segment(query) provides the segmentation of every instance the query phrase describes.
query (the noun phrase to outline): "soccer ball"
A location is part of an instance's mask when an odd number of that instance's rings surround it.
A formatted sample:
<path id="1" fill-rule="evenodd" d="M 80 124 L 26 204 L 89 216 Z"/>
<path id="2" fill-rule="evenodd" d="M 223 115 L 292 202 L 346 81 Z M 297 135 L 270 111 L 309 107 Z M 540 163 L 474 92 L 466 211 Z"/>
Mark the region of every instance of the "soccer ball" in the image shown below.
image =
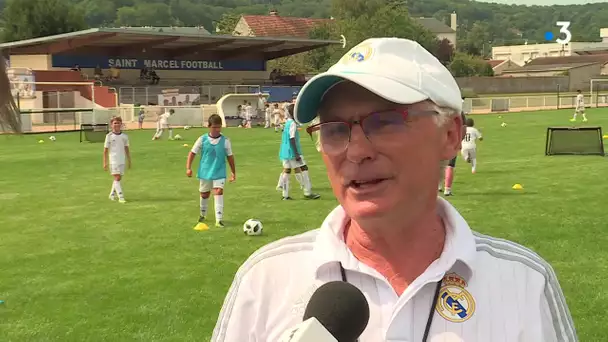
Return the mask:
<path id="1" fill-rule="evenodd" d="M 243 230 L 246 235 L 251 236 L 257 236 L 262 234 L 263 230 L 263 227 L 262 222 L 256 219 L 249 219 L 244 223 L 243 228 Z"/>
<path id="2" fill-rule="evenodd" d="M 504 121 L 501 125 L 501 127 L 506 127 L 507 125 Z"/>
<path id="3" fill-rule="evenodd" d="M 50 135 L 49 140 L 54 141 L 56 141 L 56 137 L 55 136 L 51 136 Z"/>
<path id="4" fill-rule="evenodd" d="M 174 139 L 177 140 L 182 140 L 182 139 L 181 135 L 178 134 L 174 136 Z"/>
<path id="5" fill-rule="evenodd" d="M 184 126 L 184 130 L 189 130 L 191 127 L 192 126 Z"/>

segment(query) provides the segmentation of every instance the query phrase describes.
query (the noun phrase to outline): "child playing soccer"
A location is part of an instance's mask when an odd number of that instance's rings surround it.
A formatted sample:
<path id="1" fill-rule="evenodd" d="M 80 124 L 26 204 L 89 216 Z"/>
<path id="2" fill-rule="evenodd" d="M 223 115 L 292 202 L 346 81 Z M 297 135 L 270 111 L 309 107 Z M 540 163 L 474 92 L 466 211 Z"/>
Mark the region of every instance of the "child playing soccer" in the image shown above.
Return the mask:
<path id="1" fill-rule="evenodd" d="M 121 180 L 125 170 L 125 159 L 126 159 L 128 167 L 131 168 L 131 159 L 129 147 L 129 141 L 127 135 L 121 131 L 122 125 L 122 121 L 121 117 L 113 117 L 110 122 L 112 129 L 112 131 L 106 135 L 104 146 L 103 161 L 103 166 L 104 170 L 108 171 L 108 158 L 110 172 L 114 179 L 109 197 L 109 199 L 114 201 L 117 196 L 120 203 L 126 203 L 122 189 Z"/>
<path id="2" fill-rule="evenodd" d="M 578 93 L 576 97 L 576 103 L 575 112 L 572 119 L 570 119 L 571 122 L 575 122 L 579 113 L 581 114 L 583 118 L 583 122 L 587 122 L 587 118 L 585 112 L 585 98 L 580 89 L 576 92 Z"/>
<path id="3" fill-rule="evenodd" d="M 187 158 L 186 173 L 188 177 L 192 177 L 192 162 L 197 154 L 201 155 L 197 173 L 197 177 L 199 180 L 200 204 L 200 214 L 198 222 L 202 222 L 205 220 L 211 189 L 214 191 L 214 196 L 216 227 L 225 227 L 223 220 L 223 211 L 224 206 L 223 191 L 226 179 L 226 159 L 231 169 L 230 182 L 235 181 L 236 177 L 235 162 L 231 147 L 230 139 L 221 134 L 222 124 L 222 119 L 218 114 L 214 114 L 209 117 L 208 121 L 209 133 L 203 135 L 197 139 Z"/>
<path id="4" fill-rule="evenodd" d="M 438 190 L 441 192 L 442 190 L 442 185 L 445 185 L 443 190 L 444 196 L 452 196 L 452 186 L 454 178 L 456 162 L 457 157 L 456 156 L 448 162 L 447 165 L 443 165 L 440 171 L 440 181 Z M 462 130 L 461 135 L 462 133 L 463 139 L 466 134 L 466 121 L 467 119 L 464 112 L 461 112 Z M 461 150 L 462 148 L 462 140 L 461 142 Z M 464 97 L 463 102 L 464 104 Z"/>
<path id="5" fill-rule="evenodd" d="M 169 124 L 168 119 L 173 115 L 175 111 L 172 109 L 168 110 L 170 111 L 164 113 L 160 115 L 157 124 L 157 130 L 155 134 L 152 139 L 153 140 L 159 140 L 162 135 L 164 131 L 164 129 L 168 129 L 169 131 L 169 139 L 172 140 L 173 138 L 173 131 Z"/>
<path id="6" fill-rule="evenodd" d="M 466 161 L 472 165 L 472 173 L 474 174 L 476 171 L 476 164 L 477 166 L 476 157 L 476 141 L 478 140 L 482 141 L 483 139 L 482 134 L 474 126 L 474 120 L 470 118 L 466 118 L 466 132 L 463 138 L 462 143 L 461 153 L 463 157 Z"/>
<path id="7" fill-rule="evenodd" d="M 252 128 L 252 120 L 254 113 L 253 106 L 252 108 L 251 102 L 247 102 L 247 104 L 245 108 L 246 114 L 246 123 L 245 128 Z"/>
<path id="8" fill-rule="evenodd" d="M 264 113 L 265 115 L 265 124 L 264 128 L 269 128 L 271 125 L 272 109 L 268 103 L 265 103 Z"/>
<path id="9" fill-rule="evenodd" d="M 274 103 L 272 114 L 273 116 L 273 121 L 275 132 L 276 134 L 281 127 L 281 118 L 282 114 L 280 108 L 279 110 L 279 105 L 278 103 Z"/>
<path id="10" fill-rule="evenodd" d="M 307 167 L 302 154 L 302 150 L 300 144 L 300 138 L 296 123 L 293 118 L 293 112 L 294 106 L 292 103 L 288 108 L 288 117 L 282 135 L 282 140 L 279 155 L 283 165 L 283 172 L 281 176 L 280 184 L 282 188 L 282 192 L 283 200 L 289 200 L 293 199 L 289 195 L 289 177 L 292 169 L 295 171 L 296 177 L 301 183 L 304 191 L 305 198 L 310 199 L 319 199 L 320 195 L 312 193 L 312 187 Z"/>

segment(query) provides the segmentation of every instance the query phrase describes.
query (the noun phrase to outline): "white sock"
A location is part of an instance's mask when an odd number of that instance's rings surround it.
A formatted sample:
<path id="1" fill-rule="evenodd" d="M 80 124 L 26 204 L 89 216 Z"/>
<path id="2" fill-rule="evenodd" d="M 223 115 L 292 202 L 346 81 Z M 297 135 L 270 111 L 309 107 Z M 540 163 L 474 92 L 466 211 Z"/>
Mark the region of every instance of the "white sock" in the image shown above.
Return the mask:
<path id="1" fill-rule="evenodd" d="M 289 174 L 285 173 L 283 173 L 282 176 L 283 179 L 282 184 L 282 195 L 284 198 L 289 197 Z"/>
<path id="2" fill-rule="evenodd" d="M 472 172 L 475 172 L 476 170 L 476 159 L 471 159 L 472 168 Z"/>
<path id="3" fill-rule="evenodd" d="M 308 171 L 306 170 L 307 171 L 302 171 L 302 179 L 304 191 L 305 196 L 306 195 L 310 195 L 312 191 L 312 186 L 309 175 Z"/>
<path id="4" fill-rule="evenodd" d="M 295 173 L 295 177 L 297 181 L 300 185 L 302 187 L 304 187 L 303 178 L 303 177 L 302 173 Z"/>
<path id="5" fill-rule="evenodd" d="M 283 186 L 283 174 L 284 174 L 282 171 L 281 173 L 278 180 L 277 188 L 282 188 Z"/>
<path id="6" fill-rule="evenodd" d="M 206 214 L 208 206 L 208 198 L 206 198 L 200 197 L 200 216 L 206 216 Z"/>
<path id="7" fill-rule="evenodd" d="M 124 197 L 120 181 L 116 181 L 115 179 L 114 184 L 114 188 L 120 199 L 124 199 Z"/>
<path id="8" fill-rule="evenodd" d="M 214 201 L 216 217 L 216 221 L 218 222 L 222 220 L 223 218 L 223 214 L 224 202 L 223 195 L 214 195 Z"/>
<path id="9" fill-rule="evenodd" d="M 113 181 L 111 190 L 110 195 L 112 197 L 114 197 L 116 194 L 115 185 L 115 181 Z"/>
<path id="10" fill-rule="evenodd" d="M 574 121 L 577 117 L 577 113 L 574 113 L 573 117 Z"/>
<path id="11" fill-rule="evenodd" d="M 587 120 L 586 115 L 585 113 L 582 114 L 583 120 Z"/>
<path id="12" fill-rule="evenodd" d="M 171 129 L 169 129 L 169 138 L 172 139 L 173 137 L 173 130 Z"/>

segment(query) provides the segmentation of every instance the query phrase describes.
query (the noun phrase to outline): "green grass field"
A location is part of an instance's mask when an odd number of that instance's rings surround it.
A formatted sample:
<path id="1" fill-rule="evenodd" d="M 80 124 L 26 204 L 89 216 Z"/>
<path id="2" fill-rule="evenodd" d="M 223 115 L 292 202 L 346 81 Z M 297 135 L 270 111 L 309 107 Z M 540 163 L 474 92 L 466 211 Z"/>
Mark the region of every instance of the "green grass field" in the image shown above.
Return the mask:
<path id="1" fill-rule="evenodd" d="M 134 168 L 127 172 L 123 184 L 128 203 L 123 205 L 107 200 L 112 178 L 102 170 L 102 144 L 79 143 L 76 133 L 56 134 L 57 142 L 47 141 L 50 135 L 0 136 L 0 301 L 0 341 L 208 341 L 225 294 L 239 265 L 257 248 L 276 239 L 318 227 L 326 214 L 336 205 L 320 157 L 307 137 L 302 138 L 315 190 L 323 196 L 319 201 L 306 201 L 297 193 L 295 201 L 283 202 L 275 188 L 280 169 L 277 155 L 280 136 L 268 130 L 225 129 L 224 133 L 232 139 L 237 166 L 237 182 L 226 186 L 225 208 L 227 228 L 198 232 L 192 230 L 198 215 L 197 180 L 185 178 L 185 163 L 188 149 L 181 145 L 185 142 L 151 141 L 151 131 L 129 131 Z M 475 230 L 521 243 L 535 250 L 555 266 L 582 341 L 603 341 L 608 334 L 608 311 L 604 308 L 608 293 L 605 289 L 608 271 L 608 216 L 603 196 L 606 192 L 608 159 L 594 156 L 544 156 L 546 126 L 567 126 L 571 110 L 534 113 L 512 113 L 501 119 L 494 115 L 473 116 L 486 139 L 478 147 L 478 173 L 471 176 L 469 166 L 459 159 L 452 201 Z M 261 237 L 245 237 L 242 232 L 242 223 L 249 218 L 259 218 L 264 224 L 265 235 Z M 588 124 L 608 127 L 608 112 L 590 109 Z M 203 130 L 194 129 L 179 132 L 190 145 Z M 524 191 L 511 190 L 513 183 L 523 183 Z M 499 126 L 504 119 L 508 127 Z"/>

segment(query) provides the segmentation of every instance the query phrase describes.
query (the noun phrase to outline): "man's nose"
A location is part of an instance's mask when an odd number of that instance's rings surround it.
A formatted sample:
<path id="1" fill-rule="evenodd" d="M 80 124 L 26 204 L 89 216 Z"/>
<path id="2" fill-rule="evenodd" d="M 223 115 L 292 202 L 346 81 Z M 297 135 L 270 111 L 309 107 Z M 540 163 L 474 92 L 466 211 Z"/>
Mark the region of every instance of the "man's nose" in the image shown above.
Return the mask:
<path id="1" fill-rule="evenodd" d="M 360 124 L 353 124 L 351 128 L 350 136 L 350 140 L 347 146 L 346 152 L 346 156 L 349 161 L 359 164 L 366 159 L 371 159 L 375 158 L 376 152 L 371 142 L 366 135 L 363 130 Z"/>

